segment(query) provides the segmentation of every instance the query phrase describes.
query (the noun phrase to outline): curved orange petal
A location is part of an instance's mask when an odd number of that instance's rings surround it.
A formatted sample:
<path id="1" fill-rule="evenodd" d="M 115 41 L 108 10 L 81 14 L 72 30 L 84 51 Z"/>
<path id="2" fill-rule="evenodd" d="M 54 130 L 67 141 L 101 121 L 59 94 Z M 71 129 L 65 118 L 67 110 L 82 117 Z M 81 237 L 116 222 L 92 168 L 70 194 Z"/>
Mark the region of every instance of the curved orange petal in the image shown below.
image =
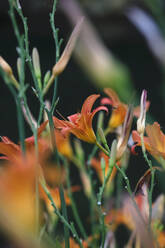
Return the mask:
<path id="1" fill-rule="evenodd" d="M 9 159 L 11 161 L 17 161 L 18 157 L 19 156 L 21 155 L 21 151 L 19 147 L 18 148 L 16 144 L 13 145 L 12 143 L 8 144 L 3 142 L 0 142 L 0 153 L 6 156 L 8 160 Z"/>
<path id="2" fill-rule="evenodd" d="M 104 105 L 113 105 L 113 101 L 109 98 L 105 97 L 101 99 L 101 104 Z"/>
<path id="3" fill-rule="evenodd" d="M 160 125 L 156 122 L 155 121 L 153 125 L 147 125 L 146 130 L 146 134 L 147 132 L 148 138 L 150 143 L 153 148 L 154 149 L 159 152 L 164 154 L 165 156 L 165 136 L 161 130 L 160 129 Z"/>
<path id="4" fill-rule="evenodd" d="M 120 104 L 119 106 L 112 110 L 112 113 L 109 121 L 109 125 L 111 128 L 115 128 L 121 125 L 124 121 L 126 114 L 127 110 L 127 106 L 123 104 Z"/>
<path id="5" fill-rule="evenodd" d="M 115 90 L 114 92 L 113 90 L 109 88 L 105 88 L 104 91 L 109 97 L 112 101 L 111 105 L 114 107 L 118 107 L 119 104 L 121 104 L 121 102 L 118 97 L 116 93 L 115 94 Z"/>
<path id="6" fill-rule="evenodd" d="M 91 108 L 92 110 L 93 105 L 97 98 L 101 97 L 100 96 L 99 94 L 95 94 L 88 96 L 86 100 L 84 101 L 81 111 L 81 115 L 86 116 L 88 116 L 91 112 Z"/>
<path id="7" fill-rule="evenodd" d="M 134 142 L 137 143 L 136 146 L 141 146 L 141 139 L 139 133 L 137 131 L 133 130 L 132 133 L 132 137 Z M 152 146 L 151 148 L 150 142 L 148 137 L 144 137 L 143 140 L 144 138 L 144 144 L 146 149 L 150 152 L 152 151 Z"/>

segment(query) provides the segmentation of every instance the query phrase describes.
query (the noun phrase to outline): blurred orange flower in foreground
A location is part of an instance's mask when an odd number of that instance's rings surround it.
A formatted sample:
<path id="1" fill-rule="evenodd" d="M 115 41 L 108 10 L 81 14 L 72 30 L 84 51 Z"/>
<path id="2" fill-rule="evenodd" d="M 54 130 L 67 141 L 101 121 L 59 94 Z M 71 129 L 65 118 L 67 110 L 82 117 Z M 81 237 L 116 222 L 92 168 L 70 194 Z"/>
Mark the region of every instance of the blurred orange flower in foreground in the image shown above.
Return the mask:
<path id="1" fill-rule="evenodd" d="M 101 110 L 108 111 L 108 110 L 106 107 L 102 106 L 100 106 L 92 111 L 91 113 L 91 110 L 93 105 L 96 100 L 100 95 L 97 95 L 93 94 L 86 99 L 82 107 L 81 112 L 82 113 L 77 113 L 72 115 L 68 117 L 68 120 L 59 120 L 58 118 L 54 117 L 54 121 L 56 125 L 55 128 L 60 129 L 64 136 L 68 131 L 72 133 L 78 138 L 86 142 L 91 143 L 95 143 L 96 141 L 96 137 L 92 127 L 92 121 L 94 116 L 97 112 Z"/>
<path id="2" fill-rule="evenodd" d="M 7 163 L 2 169 L 0 175 L 0 225 L 6 229 L 12 236 L 22 240 L 26 239 L 31 238 L 36 234 L 35 230 L 36 226 L 35 221 L 36 221 L 35 214 L 36 214 L 35 209 L 35 175 L 36 171 L 35 168 L 36 162 L 34 158 L 29 158 L 28 161 L 22 158 L 17 163 Z"/>

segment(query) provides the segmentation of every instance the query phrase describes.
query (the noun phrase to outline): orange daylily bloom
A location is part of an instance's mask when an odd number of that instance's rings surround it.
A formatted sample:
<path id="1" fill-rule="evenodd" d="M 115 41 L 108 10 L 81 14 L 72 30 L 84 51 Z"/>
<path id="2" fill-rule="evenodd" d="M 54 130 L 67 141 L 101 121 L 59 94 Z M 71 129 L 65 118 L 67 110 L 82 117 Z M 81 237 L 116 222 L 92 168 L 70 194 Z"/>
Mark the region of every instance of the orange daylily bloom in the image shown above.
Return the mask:
<path id="1" fill-rule="evenodd" d="M 112 130 L 116 128 L 122 124 L 123 124 L 127 112 L 128 106 L 128 105 L 120 101 L 120 100 L 116 93 L 112 89 L 108 88 L 107 88 L 103 90 L 108 96 L 110 98 L 103 98 L 101 102 L 103 104 L 107 104 L 112 106 L 113 108 L 112 113 L 110 118 L 109 123 L 110 130 Z M 133 113 L 136 117 L 139 117 L 140 113 L 140 107 L 138 106 L 139 107 L 135 107 Z M 148 110 L 150 103 L 148 100 L 146 103 L 146 110 Z"/>
<path id="2" fill-rule="evenodd" d="M 86 142 L 91 143 L 95 143 L 96 141 L 96 137 L 92 127 L 92 121 L 94 116 L 98 111 L 103 110 L 108 111 L 108 109 L 106 107 L 102 106 L 100 106 L 92 111 L 91 113 L 91 110 L 93 105 L 96 100 L 100 95 L 90 95 L 85 101 L 82 107 L 81 112 L 82 113 L 77 113 L 72 115 L 68 117 L 68 120 L 59 120 L 58 118 L 54 117 L 55 127 L 56 128 L 60 130 L 64 136 L 68 131 L 72 133 L 78 138 Z"/>
<path id="3" fill-rule="evenodd" d="M 159 161 L 162 156 L 164 160 L 165 158 L 165 134 L 160 130 L 160 126 L 157 122 L 153 122 L 155 123 L 151 125 L 147 125 L 146 128 L 147 137 L 144 137 L 144 143 L 146 150 L 150 153 Z M 133 131 L 132 134 L 133 141 L 137 143 L 135 146 L 141 146 L 141 141 L 140 136 L 137 131 Z M 134 147 L 133 148 L 134 150 Z"/>

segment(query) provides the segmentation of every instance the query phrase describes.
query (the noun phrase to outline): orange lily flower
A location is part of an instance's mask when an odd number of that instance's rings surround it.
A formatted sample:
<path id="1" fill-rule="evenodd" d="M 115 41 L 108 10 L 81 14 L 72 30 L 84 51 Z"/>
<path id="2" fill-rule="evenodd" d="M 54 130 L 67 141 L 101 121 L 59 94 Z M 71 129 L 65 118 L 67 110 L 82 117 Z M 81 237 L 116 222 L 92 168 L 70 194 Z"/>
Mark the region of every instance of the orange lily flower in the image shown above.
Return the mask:
<path id="1" fill-rule="evenodd" d="M 92 127 L 92 121 L 94 116 L 98 111 L 103 110 L 108 111 L 108 109 L 106 107 L 102 106 L 100 106 L 92 111 L 91 113 L 91 110 L 93 105 L 96 100 L 100 95 L 90 95 L 85 101 L 82 107 L 81 112 L 82 113 L 77 113 L 72 115 L 68 117 L 68 120 L 59 120 L 58 118 L 54 117 L 55 128 L 60 129 L 64 136 L 68 131 L 72 133 L 78 138 L 86 142 L 91 143 L 96 143 L 96 137 Z"/>
<path id="2" fill-rule="evenodd" d="M 128 106 L 128 105 L 120 101 L 120 100 L 116 93 L 112 89 L 108 88 L 107 88 L 103 90 L 108 96 L 110 98 L 103 98 L 101 101 L 102 104 L 107 104 L 112 106 L 113 108 L 112 113 L 110 118 L 109 123 L 110 130 L 112 130 L 116 128 L 122 124 L 123 124 L 127 112 Z M 140 113 L 140 107 L 138 106 L 139 107 L 135 107 L 133 113 L 136 117 L 139 117 Z M 148 110 L 150 103 L 148 100 L 146 103 L 146 110 Z"/>
<path id="3" fill-rule="evenodd" d="M 157 122 L 153 122 L 155 123 L 151 125 L 147 125 L 146 128 L 147 137 L 144 137 L 144 144 L 147 151 L 159 161 L 161 156 L 163 159 L 165 159 L 165 136 L 161 130 L 160 131 L 160 126 Z M 132 137 L 134 141 L 134 142 L 138 143 L 131 149 L 135 150 L 133 149 L 137 146 L 141 146 L 141 141 L 140 136 L 137 131 L 133 131 L 132 133 Z"/>

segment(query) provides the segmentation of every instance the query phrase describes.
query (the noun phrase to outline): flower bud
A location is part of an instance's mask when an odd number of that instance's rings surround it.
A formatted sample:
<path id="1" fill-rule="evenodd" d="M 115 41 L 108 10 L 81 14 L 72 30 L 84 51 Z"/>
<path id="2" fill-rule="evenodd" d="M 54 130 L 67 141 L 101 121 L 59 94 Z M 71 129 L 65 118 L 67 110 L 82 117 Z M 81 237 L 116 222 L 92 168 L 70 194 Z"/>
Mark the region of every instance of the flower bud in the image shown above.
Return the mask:
<path id="1" fill-rule="evenodd" d="M 32 55 L 32 59 L 35 73 L 37 77 L 41 77 L 41 73 L 40 64 L 39 54 L 37 48 L 33 48 Z"/>
<path id="2" fill-rule="evenodd" d="M 116 159 L 117 161 L 121 158 L 127 147 L 128 140 L 131 128 L 133 117 L 133 109 L 131 105 L 130 105 L 127 111 L 127 112 L 124 122 L 121 134 L 120 134 L 117 144 L 117 152 Z"/>
<path id="3" fill-rule="evenodd" d="M 9 64 L 4 60 L 2 56 L 0 56 L 0 66 L 4 72 L 8 74 L 9 76 L 13 75 L 12 69 L 11 68 Z"/>
<path id="4" fill-rule="evenodd" d="M 73 31 L 65 48 L 59 60 L 55 66 L 53 68 L 52 73 L 54 76 L 55 77 L 62 73 L 68 63 L 69 60 L 71 56 L 76 43 L 78 37 L 80 32 L 83 21 L 84 18 L 82 17 L 78 22 L 75 27 Z"/>
<path id="5" fill-rule="evenodd" d="M 139 134 L 144 134 L 145 128 L 146 112 L 146 105 L 147 95 L 147 91 L 145 90 L 143 90 L 141 97 L 140 111 L 140 115 L 137 121 L 137 130 Z"/>

